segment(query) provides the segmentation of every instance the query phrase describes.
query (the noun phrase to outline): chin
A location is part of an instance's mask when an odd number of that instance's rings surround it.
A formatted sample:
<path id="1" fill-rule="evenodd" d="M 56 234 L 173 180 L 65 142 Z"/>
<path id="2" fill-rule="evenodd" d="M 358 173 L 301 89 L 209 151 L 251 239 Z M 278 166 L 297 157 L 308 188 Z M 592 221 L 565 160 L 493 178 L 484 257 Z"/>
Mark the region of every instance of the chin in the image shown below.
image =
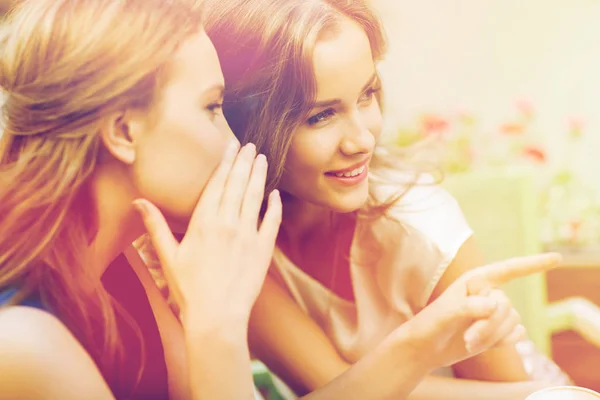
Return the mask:
<path id="1" fill-rule="evenodd" d="M 334 203 L 331 204 L 331 208 L 340 213 L 349 213 L 357 211 L 364 207 L 367 202 L 368 198 L 368 194 L 357 193 L 345 196 Z"/>

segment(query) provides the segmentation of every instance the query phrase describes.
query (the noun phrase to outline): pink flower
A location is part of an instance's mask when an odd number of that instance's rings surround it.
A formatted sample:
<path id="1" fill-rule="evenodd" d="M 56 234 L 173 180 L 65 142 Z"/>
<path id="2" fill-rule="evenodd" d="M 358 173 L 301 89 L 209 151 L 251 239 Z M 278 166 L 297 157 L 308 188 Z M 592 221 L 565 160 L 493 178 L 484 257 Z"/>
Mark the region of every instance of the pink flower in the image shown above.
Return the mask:
<path id="1" fill-rule="evenodd" d="M 517 101 L 516 106 L 519 112 L 528 119 L 532 118 L 534 113 L 534 109 L 532 103 L 529 101 L 524 99 L 522 100 Z"/>
<path id="2" fill-rule="evenodd" d="M 503 124 L 500 127 L 500 131 L 505 134 L 508 135 L 520 135 L 524 133 L 525 129 L 525 125 L 521 123 L 515 122 L 511 122 Z"/>
<path id="3" fill-rule="evenodd" d="M 584 128 L 584 124 L 582 120 L 580 118 L 576 117 L 571 117 L 569 120 L 569 136 L 573 138 L 579 138 L 582 134 Z"/>
<path id="4" fill-rule="evenodd" d="M 527 158 L 531 159 L 536 162 L 539 163 L 545 163 L 547 159 L 547 158 L 546 154 L 544 150 L 538 147 L 534 146 L 526 146 L 523 150 L 523 155 Z"/>
<path id="5" fill-rule="evenodd" d="M 426 114 L 421 117 L 421 127 L 425 134 L 441 133 L 446 131 L 449 127 L 449 122 L 445 119 L 439 116 L 432 114 Z"/>

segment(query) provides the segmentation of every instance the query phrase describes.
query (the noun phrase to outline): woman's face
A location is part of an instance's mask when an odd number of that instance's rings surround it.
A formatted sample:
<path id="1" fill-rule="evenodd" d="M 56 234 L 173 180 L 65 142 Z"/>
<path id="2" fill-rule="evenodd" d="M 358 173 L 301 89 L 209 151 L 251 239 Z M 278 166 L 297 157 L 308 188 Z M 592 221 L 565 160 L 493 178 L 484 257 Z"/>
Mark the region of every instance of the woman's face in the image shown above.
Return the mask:
<path id="1" fill-rule="evenodd" d="M 369 163 L 382 128 L 382 114 L 375 94 L 380 88 L 368 37 L 359 25 L 349 20 L 339 23 L 339 29 L 317 43 L 313 57 L 313 65 L 317 86 L 316 101 L 308 117 L 294 134 L 280 188 L 299 199 L 330 208 L 339 212 L 348 212 L 356 210 L 363 206 L 368 197 L 368 182 L 367 178 Z"/>
<path id="2" fill-rule="evenodd" d="M 199 198 L 209 178 L 221 160 L 225 147 L 234 137 L 223 115 L 221 108 L 224 82 L 217 54 L 207 35 L 202 31 L 184 42 L 175 55 L 169 73 L 169 77 L 154 108 L 153 114 L 144 119 L 139 131 L 143 132 L 135 143 L 135 159 L 133 166 L 135 185 L 140 195 L 156 204 L 171 218 L 187 220 Z"/>

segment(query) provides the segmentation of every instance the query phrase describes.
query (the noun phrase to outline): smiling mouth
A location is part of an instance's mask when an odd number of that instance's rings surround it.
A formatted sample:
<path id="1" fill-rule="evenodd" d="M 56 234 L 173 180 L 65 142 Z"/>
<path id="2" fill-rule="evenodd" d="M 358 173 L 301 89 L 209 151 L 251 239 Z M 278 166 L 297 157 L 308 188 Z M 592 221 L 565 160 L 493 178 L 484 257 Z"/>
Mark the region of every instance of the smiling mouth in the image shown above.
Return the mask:
<path id="1" fill-rule="evenodd" d="M 340 178 L 350 178 L 358 176 L 364 172 L 366 168 L 366 164 L 363 164 L 363 165 L 353 170 L 345 172 L 327 172 L 326 175 L 333 176 Z"/>

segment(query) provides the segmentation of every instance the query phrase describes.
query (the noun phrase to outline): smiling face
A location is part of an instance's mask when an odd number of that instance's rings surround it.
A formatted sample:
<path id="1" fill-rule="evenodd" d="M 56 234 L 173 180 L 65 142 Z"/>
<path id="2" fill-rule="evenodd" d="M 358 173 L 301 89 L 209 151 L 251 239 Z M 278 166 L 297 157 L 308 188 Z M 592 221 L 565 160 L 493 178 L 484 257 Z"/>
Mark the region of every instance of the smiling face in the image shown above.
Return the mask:
<path id="1" fill-rule="evenodd" d="M 313 55 L 313 67 L 317 91 L 316 100 L 307 118 L 294 133 L 290 149 L 288 153 L 280 188 L 298 199 L 329 208 L 339 212 L 355 211 L 364 205 L 368 196 L 368 176 L 369 163 L 382 128 L 382 117 L 376 94 L 380 89 L 370 42 L 364 30 L 357 24 L 345 18 L 337 25 L 335 30 L 317 42 Z"/>

